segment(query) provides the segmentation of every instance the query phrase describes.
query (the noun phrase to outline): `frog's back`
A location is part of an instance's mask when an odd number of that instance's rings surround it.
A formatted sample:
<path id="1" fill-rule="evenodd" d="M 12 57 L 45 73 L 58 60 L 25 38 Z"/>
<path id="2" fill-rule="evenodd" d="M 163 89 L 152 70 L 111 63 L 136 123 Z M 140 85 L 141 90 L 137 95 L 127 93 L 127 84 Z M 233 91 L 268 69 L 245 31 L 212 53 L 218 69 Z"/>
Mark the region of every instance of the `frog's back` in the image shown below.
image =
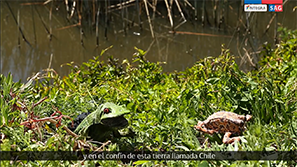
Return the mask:
<path id="1" fill-rule="evenodd" d="M 215 113 L 210 116 L 204 121 L 204 125 L 205 125 L 207 129 L 211 129 L 217 131 L 215 132 L 223 133 L 230 132 L 233 134 L 237 134 L 241 133 L 244 129 L 245 122 L 244 119 L 245 116 L 230 112 L 225 111 L 221 111 Z"/>

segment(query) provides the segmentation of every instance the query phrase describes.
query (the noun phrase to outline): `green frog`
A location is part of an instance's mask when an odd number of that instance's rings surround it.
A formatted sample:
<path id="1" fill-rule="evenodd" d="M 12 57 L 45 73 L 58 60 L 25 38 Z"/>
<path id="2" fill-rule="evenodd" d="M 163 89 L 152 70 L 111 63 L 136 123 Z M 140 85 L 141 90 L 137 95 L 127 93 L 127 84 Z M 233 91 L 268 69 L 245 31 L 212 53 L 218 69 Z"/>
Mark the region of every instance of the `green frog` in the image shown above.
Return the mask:
<path id="1" fill-rule="evenodd" d="M 124 115 L 129 113 L 130 111 L 127 109 L 123 107 L 110 102 L 106 102 L 106 103 L 100 105 L 94 112 L 90 113 L 83 113 L 78 116 L 74 122 L 74 127 L 69 127 L 69 129 L 80 135 L 89 137 L 94 140 L 102 142 L 110 139 L 122 137 L 127 136 L 132 136 L 133 134 L 130 129 L 126 134 L 122 133 L 118 130 L 126 128 L 128 126 L 128 122 Z"/>

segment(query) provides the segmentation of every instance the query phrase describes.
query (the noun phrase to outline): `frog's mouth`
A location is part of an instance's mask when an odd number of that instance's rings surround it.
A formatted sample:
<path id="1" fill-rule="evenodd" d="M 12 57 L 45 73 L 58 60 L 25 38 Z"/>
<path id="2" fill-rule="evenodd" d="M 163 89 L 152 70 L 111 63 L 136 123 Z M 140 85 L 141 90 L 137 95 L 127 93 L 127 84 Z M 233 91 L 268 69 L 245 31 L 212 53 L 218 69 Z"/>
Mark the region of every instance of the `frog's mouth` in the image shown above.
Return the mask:
<path id="1" fill-rule="evenodd" d="M 128 124 L 128 122 L 126 118 L 123 115 L 121 116 L 110 118 L 108 118 L 101 120 L 102 124 L 109 127 L 113 128 L 122 129 L 120 128 L 125 128 Z"/>

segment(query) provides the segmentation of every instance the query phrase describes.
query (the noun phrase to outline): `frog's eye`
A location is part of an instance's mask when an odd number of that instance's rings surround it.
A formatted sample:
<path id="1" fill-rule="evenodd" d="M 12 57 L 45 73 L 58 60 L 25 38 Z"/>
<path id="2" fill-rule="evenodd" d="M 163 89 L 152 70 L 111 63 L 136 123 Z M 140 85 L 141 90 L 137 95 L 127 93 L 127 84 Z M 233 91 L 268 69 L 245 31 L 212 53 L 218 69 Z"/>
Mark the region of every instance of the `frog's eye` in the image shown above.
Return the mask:
<path id="1" fill-rule="evenodd" d="M 107 114 L 111 112 L 110 109 L 106 108 L 104 110 L 105 115 L 106 114 Z"/>

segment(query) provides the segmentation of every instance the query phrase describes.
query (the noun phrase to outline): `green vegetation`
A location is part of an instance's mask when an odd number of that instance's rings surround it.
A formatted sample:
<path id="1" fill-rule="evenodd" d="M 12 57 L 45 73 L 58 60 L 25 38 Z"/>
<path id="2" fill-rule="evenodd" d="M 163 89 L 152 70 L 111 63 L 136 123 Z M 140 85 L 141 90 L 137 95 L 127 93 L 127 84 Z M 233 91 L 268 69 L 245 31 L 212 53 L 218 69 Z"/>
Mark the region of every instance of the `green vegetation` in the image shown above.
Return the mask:
<path id="1" fill-rule="evenodd" d="M 111 57 L 107 63 L 101 61 L 99 56 L 79 66 L 68 64 L 73 70 L 69 75 L 62 78 L 52 70 L 35 76 L 27 84 L 13 83 L 11 75 L 6 77 L 1 74 L 0 79 L 1 96 L 0 100 L 1 108 L 0 122 L 1 130 L 1 150 L 32 151 L 50 151 L 62 150 L 69 151 L 81 149 L 98 149 L 102 144 L 91 143 L 81 136 L 75 137 L 69 134 L 63 127 L 71 122 L 69 116 L 73 119 L 82 112 L 95 111 L 97 106 L 105 102 L 111 102 L 124 106 L 132 112 L 124 116 L 129 120 L 129 128 L 135 132 L 135 137 L 123 137 L 104 145 L 101 149 L 112 151 L 122 150 L 167 151 L 260 151 L 267 150 L 288 151 L 297 149 L 297 31 L 291 31 L 280 29 L 281 43 L 274 49 L 267 45 L 263 48 L 262 59 L 257 70 L 245 73 L 240 70 L 227 49 L 223 48 L 221 54 L 216 58 L 206 58 L 198 62 L 192 67 L 182 72 L 164 73 L 160 64 L 147 61 L 142 50 L 137 49 L 138 53 L 132 63 L 125 59 L 122 63 Z M 222 144 L 222 135 L 216 134 L 212 136 L 195 131 L 193 127 L 199 120 L 203 120 L 213 113 L 220 110 L 225 110 L 243 114 L 253 115 L 253 119 L 248 124 L 248 128 L 243 134 L 243 142 L 232 145 Z M 292 165 L 297 162 L 287 161 L 138 161 L 129 163 L 147 166 L 161 165 L 174 166 L 274 166 Z M 57 161 L 37 161 L 23 162 L 17 161 L 12 164 L 19 165 L 26 164 L 34 166 L 68 166 L 72 164 L 81 164 L 81 161 L 67 161 L 62 163 Z M 115 166 L 125 163 L 120 161 L 85 161 L 84 165 L 93 165 L 97 163 L 103 166 Z M 1 161 L 1 166 L 11 165 L 9 161 Z M 86 144 L 83 148 L 76 146 L 78 142 Z M 51 115 L 57 111 L 61 111 L 60 115 Z M 97 103 L 89 103 L 93 100 Z M 40 121 L 47 117 L 46 121 Z M 40 120 L 34 122 L 29 120 Z M 36 81 L 33 86 L 32 81 Z"/>

